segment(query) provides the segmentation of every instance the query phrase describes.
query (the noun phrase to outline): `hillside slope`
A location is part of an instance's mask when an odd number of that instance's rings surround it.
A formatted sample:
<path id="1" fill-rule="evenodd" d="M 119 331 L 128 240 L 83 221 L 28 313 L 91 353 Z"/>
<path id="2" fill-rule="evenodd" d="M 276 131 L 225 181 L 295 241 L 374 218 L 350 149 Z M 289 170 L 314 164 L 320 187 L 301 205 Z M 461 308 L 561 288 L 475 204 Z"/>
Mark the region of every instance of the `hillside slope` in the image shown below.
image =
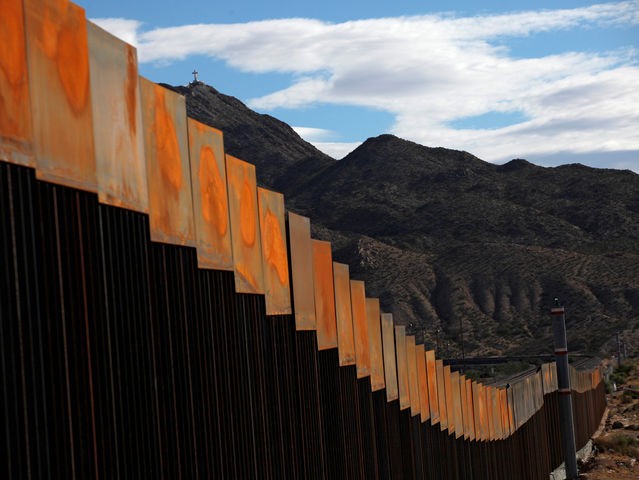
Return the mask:
<path id="1" fill-rule="evenodd" d="M 462 337 L 466 354 L 494 354 L 523 351 L 547 352 L 551 351 L 550 322 L 546 313 L 554 297 L 560 297 L 567 307 L 570 349 L 595 353 L 607 348 L 618 330 L 624 332 L 630 345 L 639 320 L 639 175 L 626 171 L 595 169 L 576 164 L 546 169 L 519 159 L 500 166 L 483 161 L 466 152 L 426 147 L 386 134 L 368 140 L 338 163 L 302 140 L 290 127 L 272 117 L 255 113 L 238 101 L 204 85 L 174 88 L 186 96 L 189 115 L 224 132 L 227 152 L 256 164 L 260 183 L 285 193 L 288 208 L 311 217 L 316 237 L 332 241 L 336 259 L 350 264 L 353 277 L 366 279 L 367 295 L 380 297 L 383 308 L 430 345 L 449 343 L 453 355 L 461 349 Z"/>

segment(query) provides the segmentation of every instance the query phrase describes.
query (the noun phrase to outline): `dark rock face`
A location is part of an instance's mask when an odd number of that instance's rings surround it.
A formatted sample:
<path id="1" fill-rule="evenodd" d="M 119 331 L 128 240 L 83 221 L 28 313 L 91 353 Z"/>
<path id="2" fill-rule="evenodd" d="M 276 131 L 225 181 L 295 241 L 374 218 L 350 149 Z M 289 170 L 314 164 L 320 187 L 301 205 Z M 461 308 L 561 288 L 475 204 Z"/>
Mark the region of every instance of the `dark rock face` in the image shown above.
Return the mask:
<path id="1" fill-rule="evenodd" d="M 288 208 L 311 217 L 314 237 L 332 241 L 335 259 L 350 264 L 352 277 L 366 280 L 367 296 L 380 296 L 382 307 L 426 342 L 428 348 L 450 341 L 453 354 L 461 348 L 462 332 L 466 354 L 537 353 L 552 351 L 550 320 L 547 312 L 556 296 L 566 305 L 570 350 L 595 353 L 609 348 L 617 330 L 625 333 L 627 346 L 639 345 L 633 337 L 639 323 L 639 175 L 626 171 L 595 169 L 576 164 L 544 169 L 519 158 L 498 166 L 483 161 L 466 152 L 426 147 L 388 135 L 371 138 L 338 163 L 301 139 L 289 126 L 267 115 L 258 115 L 233 98 L 204 85 L 174 88 L 186 96 L 189 115 L 224 132 L 226 152 L 256 164 L 260 183 L 285 193 Z"/>

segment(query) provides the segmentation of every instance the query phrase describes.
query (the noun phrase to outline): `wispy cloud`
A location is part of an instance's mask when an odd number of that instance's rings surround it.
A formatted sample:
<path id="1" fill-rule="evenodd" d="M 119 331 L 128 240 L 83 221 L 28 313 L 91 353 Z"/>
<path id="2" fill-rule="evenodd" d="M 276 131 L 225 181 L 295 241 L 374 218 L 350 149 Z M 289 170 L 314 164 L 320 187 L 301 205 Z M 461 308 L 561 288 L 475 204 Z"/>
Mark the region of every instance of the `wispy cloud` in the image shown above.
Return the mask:
<path id="1" fill-rule="evenodd" d="M 225 61 L 233 67 L 246 72 L 282 72 L 291 74 L 291 83 L 288 87 L 248 101 L 250 106 L 258 109 L 293 108 L 319 103 L 358 105 L 391 112 L 396 120 L 391 133 L 423 144 L 465 149 L 489 161 L 566 152 L 626 151 L 639 149 L 639 135 L 635 132 L 639 121 L 639 68 L 634 47 L 610 52 L 566 52 L 534 58 L 516 58 L 505 46 L 504 38 L 533 36 L 538 33 L 581 28 L 639 25 L 639 1 L 634 0 L 572 9 L 533 11 L 463 18 L 446 15 L 386 18 L 333 23 L 307 19 L 287 19 L 224 25 L 205 24 L 156 29 L 141 32 L 139 24 L 131 23 L 127 34 L 136 39 L 141 62 L 169 62 L 200 53 Z M 520 112 L 524 122 L 490 130 L 451 128 L 453 120 L 486 114 L 491 112 Z M 323 141 L 315 138 L 316 146 Z"/>

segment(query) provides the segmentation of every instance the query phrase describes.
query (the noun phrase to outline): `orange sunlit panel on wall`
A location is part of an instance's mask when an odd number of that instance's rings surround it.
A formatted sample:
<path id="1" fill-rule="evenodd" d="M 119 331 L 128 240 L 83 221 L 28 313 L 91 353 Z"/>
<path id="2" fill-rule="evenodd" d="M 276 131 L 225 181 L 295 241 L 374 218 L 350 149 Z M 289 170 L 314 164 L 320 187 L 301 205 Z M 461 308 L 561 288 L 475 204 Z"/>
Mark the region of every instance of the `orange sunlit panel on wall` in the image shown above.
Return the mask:
<path id="1" fill-rule="evenodd" d="M 476 436 L 474 419 L 475 413 L 473 398 L 473 383 L 471 379 L 467 378 L 466 381 L 466 403 L 467 407 L 468 417 L 465 421 L 466 426 L 464 431 L 467 432 L 470 440 L 475 440 Z"/>
<path id="2" fill-rule="evenodd" d="M 469 439 L 468 418 L 469 415 L 466 400 L 467 400 L 466 393 L 466 380 L 465 376 L 460 374 L 459 378 L 460 394 L 460 399 L 462 418 L 462 427 L 464 439 Z"/>
<path id="3" fill-rule="evenodd" d="M 444 371 L 443 361 L 439 358 L 436 363 L 437 390 L 439 407 L 440 419 L 440 427 L 442 431 L 448 428 L 448 414 L 446 400 L 445 378 Z"/>
<path id="4" fill-rule="evenodd" d="M 258 198 L 263 265 L 266 311 L 266 315 L 288 315 L 292 313 L 290 294 L 290 287 L 288 261 L 288 254 L 285 231 L 285 213 L 284 198 L 282 194 L 258 187 Z"/>
<path id="5" fill-rule="evenodd" d="M 89 21 L 87 25 L 89 47 L 91 91 L 97 93 L 92 95 L 92 99 L 96 169 L 99 199 L 103 203 L 133 210 L 144 213 L 148 213 L 148 193 L 142 124 L 137 57 L 135 48 L 113 36 Z"/>
<path id="6" fill-rule="evenodd" d="M 419 388 L 417 374 L 416 351 L 415 336 L 411 335 L 406 335 L 406 348 L 408 371 L 408 377 L 410 397 L 411 413 L 411 417 L 420 414 L 420 407 L 421 409 L 419 394 Z"/>
<path id="7" fill-rule="evenodd" d="M 33 166 L 33 143 L 31 119 L 31 112 L 25 38 L 23 1 L 19 0 L 0 0 L 0 36 L 1 40 L 0 45 L 0 160 L 27 166 Z"/>
<path id="8" fill-rule="evenodd" d="M 481 384 L 474 381 L 472 382 L 473 396 L 473 412 L 474 416 L 475 438 L 480 441 L 485 440 L 484 429 L 482 424 L 484 413 L 482 401 L 482 397 Z"/>
<path id="9" fill-rule="evenodd" d="M 400 410 L 401 410 L 411 407 L 409 381 L 408 364 L 406 343 L 405 326 L 395 326 L 395 341 L 397 361 L 398 387 Z"/>
<path id="10" fill-rule="evenodd" d="M 508 409 L 507 402 L 507 393 L 505 387 L 499 390 L 500 399 L 499 404 L 500 402 L 501 420 L 502 438 L 506 437 L 510 434 L 509 427 Z"/>
<path id="11" fill-rule="evenodd" d="M 514 403 L 513 391 L 512 388 L 507 388 L 507 400 L 508 414 L 509 430 L 511 434 L 514 433 L 516 428 L 515 423 L 513 407 Z"/>
<path id="12" fill-rule="evenodd" d="M 294 310 L 296 330 L 315 330 L 316 326 L 313 279 L 313 257 L 309 218 L 288 212 L 288 227 L 291 268 L 291 276 Z"/>
<path id="13" fill-rule="evenodd" d="M 495 414 L 493 402 L 493 387 L 488 386 L 485 388 L 486 404 L 485 402 L 486 408 L 487 416 L 487 436 L 489 440 L 496 440 L 496 434 L 494 420 Z"/>
<path id="14" fill-rule="evenodd" d="M 295 316 L 295 329 L 300 330 L 315 330 L 315 291 L 313 287 L 313 245 L 311 241 L 311 222 L 308 218 L 288 211 L 288 242 L 291 253 L 291 279 L 293 294 L 293 301 Z"/>
<path id="15" fill-rule="evenodd" d="M 76 188 L 97 192 L 92 115 L 86 19 L 82 8 L 66 0 L 24 0 L 25 10 L 30 97 L 32 110 L 34 148 L 38 178 Z"/>
<path id="16" fill-rule="evenodd" d="M 355 365 L 355 351 L 350 286 L 349 267 L 345 264 L 333 262 L 333 268 L 335 295 L 335 303 L 337 326 L 338 346 L 339 362 L 340 366 Z"/>
<path id="17" fill-rule="evenodd" d="M 444 366 L 443 372 L 444 376 L 444 389 L 445 393 L 446 409 L 448 417 L 448 430 L 449 434 L 455 433 L 456 417 L 456 412 L 454 404 L 452 383 L 451 370 L 450 366 Z"/>
<path id="18" fill-rule="evenodd" d="M 226 178 L 226 166 L 222 132 L 189 118 L 187 122 L 191 172 L 192 178 L 194 222 L 195 226 L 198 266 L 204 268 L 220 270 L 233 270 L 233 263 L 227 187 Z"/>
<path id="19" fill-rule="evenodd" d="M 264 294 L 264 287 L 261 239 L 259 224 L 256 179 L 255 167 L 251 164 L 226 154 L 227 183 L 229 203 L 229 209 L 235 278 L 235 288 L 238 293 Z"/>
<path id="20" fill-rule="evenodd" d="M 372 391 L 382 390 L 385 386 L 383 353 L 381 331 L 381 318 L 379 300 L 378 298 L 366 298 L 366 307 L 368 326 L 370 357 L 370 364 L 371 386 Z"/>
<path id="21" fill-rule="evenodd" d="M 437 379 L 435 352 L 431 350 L 425 352 L 429 400 L 431 425 L 434 425 L 439 422 L 439 410 L 438 392 Z"/>
<path id="22" fill-rule="evenodd" d="M 424 422 L 430 418 L 430 413 L 428 389 L 427 375 L 424 348 L 424 344 L 418 344 L 416 347 L 416 352 L 417 372 L 419 391 L 420 405 L 421 421 Z"/>
<path id="23" fill-rule="evenodd" d="M 316 240 L 312 240 L 313 248 L 313 266 L 314 278 L 316 323 L 317 335 L 318 349 L 323 350 L 337 347 L 337 332 L 335 312 L 335 303 L 333 279 L 331 246 L 330 242 Z"/>
<path id="24" fill-rule="evenodd" d="M 363 281 L 350 280 L 353 323 L 356 355 L 357 374 L 357 378 L 362 378 L 370 375 L 371 364 L 369 342 L 368 326 L 365 291 L 365 285 Z"/>
<path id="25" fill-rule="evenodd" d="M 149 216 L 151 235 L 153 241 L 179 245 L 195 246 L 195 241 L 187 134 L 185 102 L 185 98 L 140 76 L 141 99 L 142 103 L 149 200 Z"/>
<path id="26" fill-rule="evenodd" d="M 394 332 L 394 323 L 392 314 L 388 313 L 381 313 L 382 336 L 385 378 L 387 399 L 389 402 L 398 399 L 398 390 Z"/>
<path id="27" fill-rule="evenodd" d="M 460 376 L 458 371 L 450 373 L 451 388 L 454 417 L 454 430 L 456 439 L 463 436 L 463 419 L 461 403 Z"/>

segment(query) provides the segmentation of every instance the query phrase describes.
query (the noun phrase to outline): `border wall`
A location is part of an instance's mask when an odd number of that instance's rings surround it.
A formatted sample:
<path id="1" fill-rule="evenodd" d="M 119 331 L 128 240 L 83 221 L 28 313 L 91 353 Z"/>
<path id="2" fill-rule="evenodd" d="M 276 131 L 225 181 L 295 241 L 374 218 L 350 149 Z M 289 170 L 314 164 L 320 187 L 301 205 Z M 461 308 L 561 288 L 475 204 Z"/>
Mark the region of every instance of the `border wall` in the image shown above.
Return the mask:
<path id="1" fill-rule="evenodd" d="M 350 278 L 348 265 L 333 262 L 330 243 L 310 238 L 310 219 L 286 211 L 283 195 L 256 186 L 255 166 L 224 153 L 223 133 L 187 117 L 184 98 L 138 76 L 136 50 L 86 20 L 83 9 L 65 0 L 1 0 L 0 33 L 6 48 L 0 48 L 0 395 L 2 406 L 0 466 L 4 478 L 360 478 L 543 479 L 562 462 L 555 364 L 505 386 L 484 385 L 452 370 L 381 310 L 377 298 L 367 298 L 365 282 Z M 571 370 L 577 446 L 582 447 L 597 428 L 606 406 L 601 369 Z"/>

